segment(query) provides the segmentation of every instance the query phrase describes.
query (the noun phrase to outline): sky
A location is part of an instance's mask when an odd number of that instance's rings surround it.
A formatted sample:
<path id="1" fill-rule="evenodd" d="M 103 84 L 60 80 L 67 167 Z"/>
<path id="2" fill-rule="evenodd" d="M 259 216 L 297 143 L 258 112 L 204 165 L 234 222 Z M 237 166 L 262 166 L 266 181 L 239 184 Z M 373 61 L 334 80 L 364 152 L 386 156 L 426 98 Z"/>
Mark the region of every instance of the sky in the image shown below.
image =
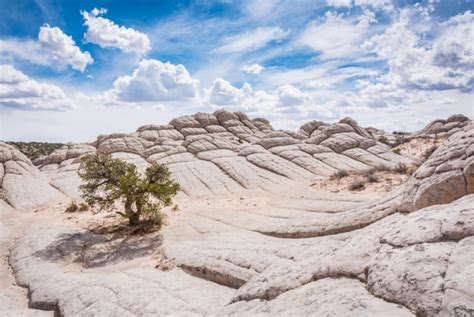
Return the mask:
<path id="1" fill-rule="evenodd" d="M 82 142 L 93 141 L 100 134 L 135 131 L 141 125 L 166 123 L 176 116 L 225 109 L 245 112 L 251 117 L 268 118 L 275 128 L 295 131 L 305 122 L 312 120 L 335 122 L 344 117 L 353 117 L 359 124 L 394 131 L 416 131 L 432 120 L 460 113 L 472 118 L 474 114 L 474 0 L 294 0 L 148 1 L 0 0 L 0 140 L 13 141 Z"/>

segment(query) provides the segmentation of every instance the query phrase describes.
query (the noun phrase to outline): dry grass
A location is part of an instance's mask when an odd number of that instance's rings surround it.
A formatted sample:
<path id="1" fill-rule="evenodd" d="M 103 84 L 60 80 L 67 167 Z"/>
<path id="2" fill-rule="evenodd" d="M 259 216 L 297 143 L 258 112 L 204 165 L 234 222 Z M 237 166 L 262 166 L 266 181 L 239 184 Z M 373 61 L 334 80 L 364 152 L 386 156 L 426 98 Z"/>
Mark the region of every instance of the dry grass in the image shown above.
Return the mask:
<path id="1" fill-rule="evenodd" d="M 361 190 L 365 188 L 365 183 L 361 181 L 357 180 L 351 183 L 348 188 L 351 191 L 357 191 Z"/>
<path id="2" fill-rule="evenodd" d="M 341 179 L 346 177 L 350 175 L 349 174 L 346 170 L 338 170 L 337 172 L 333 173 L 330 177 L 331 180 L 337 179 Z"/>

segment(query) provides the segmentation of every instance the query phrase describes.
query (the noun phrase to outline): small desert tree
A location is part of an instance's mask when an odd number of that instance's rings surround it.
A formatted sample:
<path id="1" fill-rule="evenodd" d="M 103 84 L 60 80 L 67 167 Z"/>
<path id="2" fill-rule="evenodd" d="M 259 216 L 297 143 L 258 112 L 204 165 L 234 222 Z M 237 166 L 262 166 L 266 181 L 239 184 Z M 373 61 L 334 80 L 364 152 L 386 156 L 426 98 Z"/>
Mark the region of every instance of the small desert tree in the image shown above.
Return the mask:
<path id="1" fill-rule="evenodd" d="M 141 214 L 153 217 L 161 217 L 161 207 L 171 205 L 172 199 L 176 194 L 179 189 L 179 184 L 171 180 L 169 171 L 167 167 L 156 163 L 149 166 L 143 176 L 138 172 L 135 165 L 113 157 L 109 154 L 98 153 L 86 155 L 82 157 L 82 168 L 78 171 L 83 183 L 80 187 L 81 195 L 89 205 L 93 206 L 97 204 L 101 209 L 109 209 L 114 206 L 117 201 L 123 202 L 123 210 L 116 213 L 128 219 L 130 225 L 135 225 L 139 224 Z"/>

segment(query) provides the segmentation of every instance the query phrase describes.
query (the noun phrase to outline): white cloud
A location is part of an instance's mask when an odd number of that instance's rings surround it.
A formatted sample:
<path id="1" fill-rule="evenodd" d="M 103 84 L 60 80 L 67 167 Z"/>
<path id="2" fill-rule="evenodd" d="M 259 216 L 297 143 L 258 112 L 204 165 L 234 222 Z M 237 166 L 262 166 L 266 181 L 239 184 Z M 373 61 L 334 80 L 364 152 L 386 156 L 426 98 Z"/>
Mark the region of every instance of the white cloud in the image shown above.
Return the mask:
<path id="1" fill-rule="evenodd" d="M 65 34 L 62 30 L 57 27 L 50 27 L 47 23 L 41 27 L 38 36 L 38 42 L 43 49 L 49 52 L 54 60 L 71 65 L 73 69 L 79 70 L 83 72 L 88 64 L 92 64 L 93 60 L 89 52 L 82 52 L 76 45 L 72 37 Z"/>
<path id="2" fill-rule="evenodd" d="M 381 58 L 387 60 L 390 69 L 388 74 L 382 80 L 396 87 L 410 89 L 441 89 L 466 88 L 474 78 L 474 60 L 472 44 L 466 39 L 471 38 L 474 22 L 474 15 L 470 12 L 452 18 L 442 25 L 442 29 L 439 35 L 432 40 L 430 44 L 426 44 L 424 40 L 426 32 L 430 31 L 431 21 L 427 9 L 417 6 L 402 10 L 398 21 L 394 23 L 382 34 L 374 36 L 365 42 L 363 47 L 375 53 Z"/>
<path id="3" fill-rule="evenodd" d="M 8 108 L 20 110 L 50 110 L 57 111 L 70 109 L 72 107 L 71 103 L 60 88 L 54 85 L 38 82 L 30 78 L 20 71 L 9 65 L 0 65 L 0 108 Z"/>
<path id="4" fill-rule="evenodd" d="M 470 11 L 463 13 L 465 14 L 454 16 L 446 22 L 442 24 L 443 31 L 440 36 L 436 39 L 433 48 L 433 61 L 436 66 L 441 67 L 448 67 L 452 69 L 461 70 L 467 73 L 474 70 L 474 48 L 471 41 L 474 37 L 474 14 Z"/>
<path id="5" fill-rule="evenodd" d="M 394 7 L 391 0 L 326 0 L 326 4 L 329 6 L 338 7 L 345 7 L 350 8 L 354 6 L 369 7 L 373 8 L 374 9 L 378 9 L 387 11 L 391 11 L 395 8 Z"/>
<path id="6" fill-rule="evenodd" d="M 343 15 L 332 12 L 326 12 L 323 21 L 314 21 L 309 24 L 297 41 L 298 44 L 310 47 L 316 51 L 321 52 L 323 59 L 327 59 L 348 57 L 352 57 L 360 51 L 360 45 L 365 38 L 369 23 L 376 22 L 374 14 L 367 10 L 357 20 L 351 21 L 343 17 Z"/>
<path id="7" fill-rule="evenodd" d="M 279 106 L 286 108 L 292 108 L 293 106 L 302 105 L 306 104 L 309 100 L 309 96 L 294 86 L 290 85 L 284 85 L 279 87 L 276 91 L 276 95 L 278 96 L 278 102 Z"/>
<path id="8" fill-rule="evenodd" d="M 139 32 L 131 28 L 116 25 L 113 21 L 102 17 L 107 11 L 106 9 L 100 9 L 94 8 L 91 12 L 81 11 L 81 13 L 84 19 L 84 23 L 87 27 L 87 31 L 84 37 L 87 42 L 96 44 L 103 48 L 113 47 L 118 48 L 126 52 L 132 52 L 142 54 L 148 52 L 151 48 L 149 39 L 147 35 Z"/>
<path id="9" fill-rule="evenodd" d="M 245 65 L 241 67 L 241 70 L 248 74 L 259 74 L 266 68 L 259 64 L 253 64 L 251 65 Z"/>
<path id="10" fill-rule="evenodd" d="M 262 116 L 273 119 L 284 119 L 286 120 L 306 118 L 311 114 L 320 117 L 326 117 L 332 115 L 330 112 L 316 105 L 310 96 L 294 86 L 290 85 L 286 85 L 280 86 L 271 93 L 260 90 L 254 91 L 250 84 L 244 83 L 242 87 L 238 88 L 221 78 L 217 78 L 212 85 L 210 89 L 206 90 L 205 97 L 211 105 L 218 108 L 223 107 L 233 111 L 244 111 L 255 116 Z"/>
<path id="11" fill-rule="evenodd" d="M 46 66 L 51 66 L 59 69 L 63 69 L 69 65 L 74 69 L 84 72 L 87 66 L 93 63 L 94 61 L 89 52 L 82 52 L 70 35 L 66 35 L 59 27 L 50 27 L 47 23 L 40 28 L 37 41 L 31 40 L 24 40 L 12 39 L 0 40 L 0 55 L 1 61 L 11 63 L 15 60 L 25 60 L 31 63 Z"/>
<path id="12" fill-rule="evenodd" d="M 219 53 L 234 53 L 247 51 L 251 51 L 259 49 L 265 46 L 269 43 L 273 41 L 278 41 L 287 38 L 288 32 L 279 27 L 259 27 L 257 29 L 233 36 L 228 37 L 223 40 L 223 45 L 216 49 L 215 51 Z"/>
<path id="13" fill-rule="evenodd" d="M 380 58 L 387 61 L 389 68 L 388 72 L 377 77 L 373 81 L 363 80 L 357 81 L 357 91 L 347 92 L 339 96 L 332 104 L 338 108 L 345 109 L 376 109 L 380 108 L 401 110 L 430 102 L 434 105 L 441 101 L 437 98 L 438 91 L 449 90 L 456 90 L 459 100 L 464 99 L 462 91 L 472 90 L 472 82 L 474 78 L 474 60 L 472 44 L 466 39 L 471 37 L 474 23 L 474 15 L 470 12 L 456 16 L 441 24 L 436 32 L 431 32 L 437 25 L 430 20 L 429 8 L 418 6 L 402 8 L 398 19 L 381 34 L 372 37 L 364 43 L 363 48 L 375 53 Z M 445 106 L 452 104 L 453 97 L 450 104 L 445 97 L 441 103 Z M 426 42 L 428 31 L 433 38 Z"/>
<path id="14" fill-rule="evenodd" d="M 326 4 L 329 6 L 340 7 L 351 7 L 353 4 L 353 0 L 326 0 Z"/>
<path id="15" fill-rule="evenodd" d="M 250 15 L 256 19 L 259 19 L 267 17 L 273 13 L 277 7 L 281 5 L 278 0 L 274 0 L 270 1 L 266 0 L 254 0 L 256 1 L 251 1 L 246 8 L 246 10 Z"/>
<path id="16" fill-rule="evenodd" d="M 0 63 L 12 63 L 16 60 L 25 60 L 31 63 L 39 65 L 47 66 L 52 64 L 52 60 L 49 55 L 42 52 L 40 46 L 37 41 L 31 40 L 21 40 L 12 38 L 12 39 L 0 40 Z"/>
<path id="17" fill-rule="evenodd" d="M 251 98 L 253 92 L 249 83 L 245 83 L 241 89 L 236 88 L 227 81 L 221 78 L 214 79 L 214 81 L 210 89 L 209 98 L 209 103 L 221 106 L 228 105 L 232 105 L 237 106 L 241 105 L 245 107 L 245 103 L 246 99 Z"/>
<path id="18" fill-rule="evenodd" d="M 358 6 L 367 7 L 371 7 L 375 9 L 379 9 L 389 11 L 393 11 L 394 7 L 391 0 L 354 0 L 354 5 Z"/>
<path id="19" fill-rule="evenodd" d="M 157 101 L 175 101 L 193 98 L 197 95 L 199 83 L 197 79 L 192 78 L 186 69 L 183 65 L 175 65 L 168 63 L 162 63 L 161 61 L 152 59 L 142 59 L 131 76 L 121 76 L 115 80 L 113 84 L 114 88 L 105 93 L 108 102 L 131 102 L 135 103 Z"/>

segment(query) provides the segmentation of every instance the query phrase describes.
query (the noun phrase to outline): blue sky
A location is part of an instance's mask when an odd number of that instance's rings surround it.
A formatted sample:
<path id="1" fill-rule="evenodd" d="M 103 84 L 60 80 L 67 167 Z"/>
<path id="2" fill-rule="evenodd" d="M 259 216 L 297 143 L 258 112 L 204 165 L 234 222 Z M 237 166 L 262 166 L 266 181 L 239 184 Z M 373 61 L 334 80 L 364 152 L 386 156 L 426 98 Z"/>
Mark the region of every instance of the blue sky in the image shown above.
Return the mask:
<path id="1" fill-rule="evenodd" d="M 393 130 L 414 131 L 432 120 L 458 112 L 473 117 L 474 58 L 473 53 L 474 3 L 470 0 L 394 1 L 390 0 L 254 1 L 92 1 L 0 0 L 3 17 L 0 22 L 0 140 L 91 141 L 100 133 L 129 132 L 144 124 L 164 123 L 179 115 L 224 108 L 248 113 L 251 117 L 268 117 L 276 128 L 295 130 L 307 120 L 335 121 L 347 116 L 355 118 L 360 124 Z"/>

